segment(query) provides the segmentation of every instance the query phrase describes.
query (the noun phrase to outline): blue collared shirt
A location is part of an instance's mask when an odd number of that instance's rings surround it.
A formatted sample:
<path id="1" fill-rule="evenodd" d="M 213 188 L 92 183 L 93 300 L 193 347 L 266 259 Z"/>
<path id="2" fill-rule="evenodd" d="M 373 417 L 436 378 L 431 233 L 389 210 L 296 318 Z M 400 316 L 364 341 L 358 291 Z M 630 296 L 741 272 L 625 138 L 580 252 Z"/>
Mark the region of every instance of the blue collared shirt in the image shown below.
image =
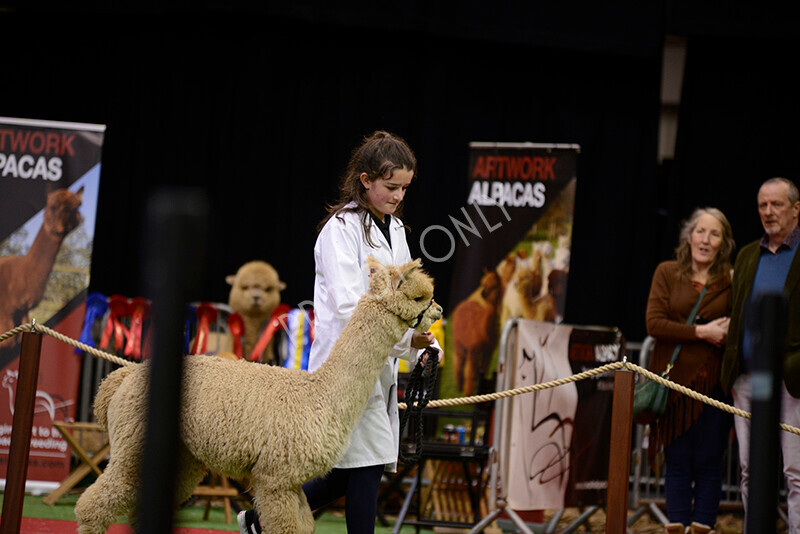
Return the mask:
<path id="1" fill-rule="evenodd" d="M 765 233 L 760 240 L 761 253 L 748 305 L 752 305 L 759 295 L 767 293 L 782 293 L 790 268 L 800 241 L 800 227 L 796 227 L 774 253 L 769 250 L 769 236 Z M 748 368 L 755 349 L 749 330 L 745 328 L 743 339 L 743 356 L 745 368 Z"/>

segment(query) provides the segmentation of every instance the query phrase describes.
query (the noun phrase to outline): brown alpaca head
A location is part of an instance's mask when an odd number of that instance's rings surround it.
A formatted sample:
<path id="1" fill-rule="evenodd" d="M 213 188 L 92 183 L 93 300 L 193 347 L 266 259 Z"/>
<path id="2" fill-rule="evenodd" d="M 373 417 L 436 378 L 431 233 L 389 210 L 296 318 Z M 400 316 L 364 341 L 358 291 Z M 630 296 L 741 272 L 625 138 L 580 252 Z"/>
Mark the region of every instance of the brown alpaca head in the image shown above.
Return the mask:
<path id="1" fill-rule="evenodd" d="M 503 288 L 505 288 L 511 279 L 516 268 L 518 253 L 511 252 L 498 264 L 497 271 Z"/>
<path id="2" fill-rule="evenodd" d="M 518 286 L 520 290 L 520 294 L 527 299 L 533 299 L 539 296 L 543 283 L 542 275 L 535 269 L 527 269 L 520 272 L 518 280 Z"/>
<path id="3" fill-rule="evenodd" d="M 502 288 L 501 277 L 497 272 L 492 270 L 493 271 L 486 271 L 481 279 L 481 296 L 489 303 L 494 304 L 498 302 L 502 295 Z"/>
<path id="4" fill-rule="evenodd" d="M 244 317 L 253 318 L 263 321 L 269 318 L 272 312 L 280 303 L 280 291 L 284 290 L 286 286 L 280 279 L 276 270 L 268 263 L 256 260 L 246 263 L 240 267 L 235 275 L 226 276 L 226 282 L 231 285 L 228 303 L 232 309 Z"/>
<path id="5" fill-rule="evenodd" d="M 377 301 L 389 311 L 420 332 L 426 332 L 431 325 L 442 317 L 442 309 L 433 299 L 433 279 L 421 269 L 422 262 L 418 259 L 404 265 L 396 266 L 389 265 L 385 266 L 370 256 L 367 260 L 370 271 L 370 283 L 367 296 Z"/>
<path id="6" fill-rule="evenodd" d="M 47 196 L 47 203 L 44 211 L 43 228 L 51 235 L 58 237 L 63 237 L 73 230 L 82 222 L 83 218 L 78 210 L 82 202 L 83 186 L 77 192 L 73 192 L 66 189 L 60 189 L 50 192 Z"/>

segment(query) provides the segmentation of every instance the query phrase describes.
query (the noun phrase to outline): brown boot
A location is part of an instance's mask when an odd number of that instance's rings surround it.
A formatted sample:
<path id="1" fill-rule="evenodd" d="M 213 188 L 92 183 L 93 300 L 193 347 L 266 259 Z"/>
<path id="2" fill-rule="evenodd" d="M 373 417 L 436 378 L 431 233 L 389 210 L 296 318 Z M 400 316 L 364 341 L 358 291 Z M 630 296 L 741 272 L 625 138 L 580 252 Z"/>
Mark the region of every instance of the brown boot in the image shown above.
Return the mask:
<path id="1" fill-rule="evenodd" d="M 698 523 L 693 521 L 690 526 L 691 530 L 687 529 L 687 532 L 691 534 L 713 534 L 716 532 L 712 528 L 704 524 Z"/>
<path id="2" fill-rule="evenodd" d="M 665 534 L 684 534 L 684 526 L 680 523 L 669 523 L 664 526 L 664 530 Z"/>

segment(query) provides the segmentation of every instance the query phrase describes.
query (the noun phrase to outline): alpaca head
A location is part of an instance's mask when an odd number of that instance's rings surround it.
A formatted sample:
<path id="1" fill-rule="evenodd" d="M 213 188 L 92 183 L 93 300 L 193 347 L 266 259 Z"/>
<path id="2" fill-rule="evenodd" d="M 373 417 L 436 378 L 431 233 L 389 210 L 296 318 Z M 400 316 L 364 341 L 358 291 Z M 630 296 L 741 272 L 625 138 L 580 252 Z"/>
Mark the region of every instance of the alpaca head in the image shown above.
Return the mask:
<path id="1" fill-rule="evenodd" d="M 43 227 L 52 235 L 61 238 L 65 236 L 82 222 L 83 218 L 79 211 L 82 202 L 83 186 L 77 192 L 73 192 L 66 189 L 58 189 L 51 192 L 47 195 L 47 201 L 44 213 Z"/>
<path id="2" fill-rule="evenodd" d="M 368 294 L 377 301 L 411 327 L 421 332 L 427 331 L 433 323 L 442 317 L 442 307 L 433 301 L 433 279 L 421 269 L 421 261 L 417 259 L 407 264 L 398 266 L 384 265 L 371 257 L 367 260 L 370 270 L 370 282 Z"/>
<path id="3" fill-rule="evenodd" d="M 245 263 L 240 267 L 235 275 L 226 276 L 226 282 L 231 285 L 228 303 L 232 309 L 243 316 L 264 321 L 268 319 L 273 311 L 280 303 L 280 291 L 284 290 L 286 286 L 280 279 L 278 274 L 272 265 L 264 261 L 256 260 Z"/>
<path id="4" fill-rule="evenodd" d="M 489 271 L 485 270 L 480 282 L 481 296 L 489 303 L 496 304 L 502 295 L 502 284 L 500 275 L 494 270 Z"/>

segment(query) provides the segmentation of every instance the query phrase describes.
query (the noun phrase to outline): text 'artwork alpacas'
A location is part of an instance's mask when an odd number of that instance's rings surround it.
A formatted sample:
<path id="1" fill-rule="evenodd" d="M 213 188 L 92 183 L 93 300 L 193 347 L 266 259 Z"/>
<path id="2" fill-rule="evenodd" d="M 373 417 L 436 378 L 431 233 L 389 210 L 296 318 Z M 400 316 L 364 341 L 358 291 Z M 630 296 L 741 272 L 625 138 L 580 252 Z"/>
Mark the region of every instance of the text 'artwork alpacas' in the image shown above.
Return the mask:
<path id="1" fill-rule="evenodd" d="M 234 478 L 250 477 L 256 507 L 265 533 L 312 533 L 316 525 L 301 487 L 309 479 L 329 472 L 343 453 L 390 351 L 411 326 L 422 333 L 443 315 L 441 307 L 433 301 L 433 281 L 421 268 L 420 260 L 401 266 L 384 266 L 370 258 L 370 285 L 323 365 L 313 373 L 214 356 L 191 356 L 185 360 L 182 396 L 181 437 L 181 457 L 176 483 L 176 503 L 188 498 L 208 468 Z M 119 368 L 102 382 L 95 401 L 95 415 L 108 430 L 112 453 L 106 470 L 81 496 L 75 508 L 80 534 L 102 534 L 118 516 L 127 514 L 133 525 L 145 427 L 148 369 L 147 362 Z"/>

